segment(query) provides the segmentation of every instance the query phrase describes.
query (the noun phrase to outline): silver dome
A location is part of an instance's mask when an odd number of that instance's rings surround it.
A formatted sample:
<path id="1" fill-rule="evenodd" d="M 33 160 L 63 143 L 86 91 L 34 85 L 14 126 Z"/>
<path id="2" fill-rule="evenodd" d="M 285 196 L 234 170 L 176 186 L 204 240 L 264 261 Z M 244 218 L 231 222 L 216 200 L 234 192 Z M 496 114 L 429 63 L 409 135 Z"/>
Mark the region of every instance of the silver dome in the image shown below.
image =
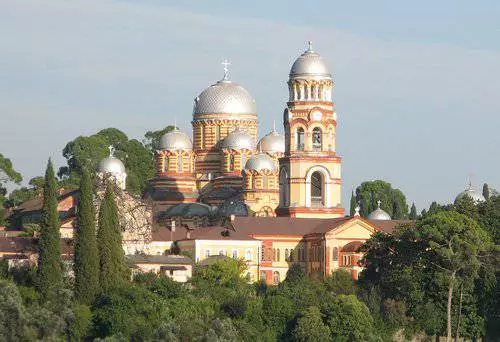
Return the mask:
<path id="1" fill-rule="evenodd" d="M 327 78 L 331 78 L 331 74 L 325 62 L 321 56 L 312 49 L 311 43 L 309 43 L 309 48 L 300 56 L 295 60 L 290 71 L 290 78 L 313 77 Z"/>
<path id="2" fill-rule="evenodd" d="M 368 215 L 368 219 L 371 220 L 391 220 L 391 216 L 386 212 L 380 208 L 381 201 L 378 201 L 378 208 Z"/>
<path id="3" fill-rule="evenodd" d="M 177 129 L 175 129 L 167 133 L 162 136 L 160 140 L 159 147 L 162 150 L 175 151 L 179 150 L 192 151 L 192 142 L 190 138 L 184 133 Z"/>
<path id="4" fill-rule="evenodd" d="M 484 202 L 485 200 L 484 196 L 473 187 L 471 183 L 470 182 L 468 188 L 456 196 L 455 202 L 464 197 L 467 196 L 473 199 L 474 202 L 477 203 Z"/>
<path id="5" fill-rule="evenodd" d="M 263 152 L 272 153 L 285 153 L 285 138 L 277 132 L 273 130 L 261 139 L 257 145 L 257 149 Z"/>
<path id="6" fill-rule="evenodd" d="M 97 170 L 99 172 L 115 174 L 121 173 L 125 173 L 125 167 L 121 160 L 111 155 L 110 156 L 103 159 L 99 164 Z"/>
<path id="7" fill-rule="evenodd" d="M 268 155 L 261 153 L 253 156 L 248 159 L 245 165 L 245 170 L 250 170 L 261 171 L 266 169 L 271 171 L 275 170 L 275 164 L 273 160 Z"/>
<path id="8" fill-rule="evenodd" d="M 253 139 L 249 134 L 244 131 L 238 128 L 231 133 L 225 138 L 221 142 L 220 148 L 225 149 L 230 149 L 239 150 L 243 149 L 254 150 L 255 148 L 255 143 Z"/>
<path id="9" fill-rule="evenodd" d="M 201 92 L 195 99 L 195 103 L 193 111 L 193 115 L 202 114 L 256 114 L 257 112 L 255 101 L 247 90 L 243 87 L 237 84 L 227 80 L 222 80 L 210 86 Z"/>

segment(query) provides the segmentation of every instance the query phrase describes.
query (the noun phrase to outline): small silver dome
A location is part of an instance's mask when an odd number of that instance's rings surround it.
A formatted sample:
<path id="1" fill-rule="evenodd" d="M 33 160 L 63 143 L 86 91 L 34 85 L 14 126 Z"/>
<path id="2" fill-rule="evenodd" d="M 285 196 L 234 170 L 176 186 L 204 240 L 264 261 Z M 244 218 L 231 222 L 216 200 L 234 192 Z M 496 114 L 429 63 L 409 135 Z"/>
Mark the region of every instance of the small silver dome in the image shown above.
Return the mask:
<path id="1" fill-rule="evenodd" d="M 98 172 L 109 173 L 113 174 L 124 173 L 125 171 L 125 167 L 121 160 L 120 160 L 112 155 L 110 155 L 110 156 L 103 159 L 99 164 L 97 170 Z"/>
<path id="2" fill-rule="evenodd" d="M 228 80 L 222 80 L 210 86 L 204 90 L 196 97 L 193 111 L 193 115 L 202 114 L 256 114 L 257 112 L 255 101 L 247 90 L 241 86 Z"/>
<path id="3" fill-rule="evenodd" d="M 275 170 L 275 164 L 273 160 L 267 155 L 263 153 L 259 153 L 261 154 L 255 155 L 253 156 L 248 159 L 245 165 L 245 169 L 250 170 L 261 171 L 266 169 L 271 171 Z"/>
<path id="4" fill-rule="evenodd" d="M 309 48 L 300 56 L 296 59 L 292 66 L 290 73 L 290 78 L 313 77 L 326 78 L 331 79 L 331 74 L 322 57 L 312 49 L 311 42 L 309 42 Z"/>
<path id="5" fill-rule="evenodd" d="M 380 208 L 381 201 L 378 201 L 378 208 L 368 215 L 368 219 L 371 220 L 391 220 L 391 216 L 386 212 Z"/>
<path id="6" fill-rule="evenodd" d="M 192 151 L 192 141 L 187 135 L 176 128 L 176 129 L 167 133 L 162 136 L 160 140 L 159 147 L 162 150 L 175 151 L 179 150 Z"/>
<path id="7" fill-rule="evenodd" d="M 273 130 L 261 139 L 257 145 L 257 149 L 263 152 L 272 153 L 285 153 L 285 138 L 273 129 Z"/>
<path id="8" fill-rule="evenodd" d="M 475 203 L 478 203 L 486 201 L 485 200 L 484 196 L 473 187 L 471 183 L 470 182 L 468 188 L 456 196 L 455 202 L 464 197 L 467 196 L 473 199 Z"/>
<path id="9" fill-rule="evenodd" d="M 230 149 L 239 150 L 243 149 L 254 150 L 255 148 L 255 143 L 253 139 L 249 134 L 244 131 L 238 128 L 231 133 L 225 138 L 222 141 L 220 147 L 223 149 Z"/>

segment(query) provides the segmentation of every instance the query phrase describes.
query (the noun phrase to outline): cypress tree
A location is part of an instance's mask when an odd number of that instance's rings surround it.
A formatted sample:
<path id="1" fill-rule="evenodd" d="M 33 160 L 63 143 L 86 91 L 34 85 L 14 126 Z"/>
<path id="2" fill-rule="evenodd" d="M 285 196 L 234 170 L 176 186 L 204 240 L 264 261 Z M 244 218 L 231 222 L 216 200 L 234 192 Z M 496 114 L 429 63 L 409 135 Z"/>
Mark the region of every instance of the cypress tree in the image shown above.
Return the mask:
<path id="1" fill-rule="evenodd" d="M 60 225 L 58 209 L 58 203 L 56 191 L 56 183 L 53 166 L 51 160 L 49 159 L 45 175 L 43 198 L 43 205 L 40 224 L 39 250 L 37 276 L 37 288 L 43 299 L 47 295 L 50 288 L 62 281 L 62 271 L 60 241 Z"/>
<path id="2" fill-rule="evenodd" d="M 353 217 L 355 213 L 355 209 L 357 206 L 356 198 L 354 194 L 354 192 L 353 190 L 351 194 L 350 205 L 350 216 Z"/>
<path id="3" fill-rule="evenodd" d="M 77 225 L 75 237 L 74 256 L 74 272 L 75 276 L 74 289 L 76 299 L 85 304 L 91 304 L 97 293 L 99 285 L 99 257 L 97 245 L 95 219 L 95 213 L 93 203 L 93 199 L 92 182 L 90 174 L 85 168 L 80 183 L 80 197 L 77 208 Z"/>
<path id="4" fill-rule="evenodd" d="M 117 207 L 115 200 L 114 190 L 112 185 L 109 183 L 102 201 L 99 213 L 98 232 L 97 236 L 99 255 L 99 281 L 102 288 L 107 289 L 120 282 L 124 279 L 126 272 L 124 256 L 124 252 L 122 246 L 122 237 L 121 230 L 119 226 Z"/>
<path id="5" fill-rule="evenodd" d="M 413 203 L 411 207 L 410 213 L 409 215 L 409 219 L 412 220 L 416 220 L 417 218 L 417 210 L 415 204 Z"/>
<path id="6" fill-rule="evenodd" d="M 486 200 L 489 200 L 490 196 L 490 194 L 489 187 L 487 183 L 485 183 L 483 184 L 483 188 L 482 192 L 483 196 Z"/>

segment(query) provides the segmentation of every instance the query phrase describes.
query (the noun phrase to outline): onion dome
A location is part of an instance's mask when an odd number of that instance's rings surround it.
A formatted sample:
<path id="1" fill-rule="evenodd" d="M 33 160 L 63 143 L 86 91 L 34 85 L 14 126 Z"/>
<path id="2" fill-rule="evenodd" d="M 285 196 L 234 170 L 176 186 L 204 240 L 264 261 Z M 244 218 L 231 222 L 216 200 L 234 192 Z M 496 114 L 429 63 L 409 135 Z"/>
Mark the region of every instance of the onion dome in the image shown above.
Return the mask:
<path id="1" fill-rule="evenodd" d="M 475 203 L 478 203 L 486 201 L 485 200 L 484 196 L 473 187 L 471 183 L 469 183 L 468 187 L 464 191 L 457 195 L 455 202 L 461 199 L 466 196 L 472 198 Z"/>
<path id="2" fill-rule="evenodd" d="M 115 157 L 114 154 L 114 149 L 111 145 L 109 148 L 110 151 L 110 155 L 102 160 L 100 162 L 97 169 L 98 172 L 116 174 L 120 174 L 125 173 L 125 167 L 121 160 Z"/>
<path id="3" fill-rule="evenodd" d="M 230 149 L 239 150 L 243 149 L 254 150 L 255 148 L 255 143 L 253 139 L 249 134 L 244 131 L 238 128 L 231 133 L 225 138 L 221 142 L 220 148 L 225 149 Z"/>
<path id="4" fill-rule="evenodd" d="M 330 72 L 325 62 L 321 56 L 312 49 L 312 42 L 309 42 L 309 46 L 307 50 L 295 60 L 290 71 L 290 78 L 322 78 L 331 79 L 332 77 Z"/>
<path id="5" fill-rule="evenodd" d="M 257 146 L 257 150 L 262 152 L 273 153 L 285 153 L 285 138 L 273 129 L 273 130 L 265 136 L 260 140 Z"/>
<path id="6" fill-rule="evenodd" d="M 378 204 L 378 208 L 368 215 L 368 219 L 371 220 L 391 220 L 391 216 L 386 212 L 380 208 L 381 201 L 380 200 L 376 203 Z"/>
<path id="7" fill-rule="evenodd" d="M 162 150 L 175 151 L 179 150 L 192 151 L 192 142 L 190 138 L 186 134 L 175 128 L 175 129 L 163 135 L 160 140 L 159 147 Z"/>
<path id="8" fill-rule="evenodd" d="M 249 158 L 246 163 L 245 166 L 245 170 L 253 170 L 257 171 L 268 170 L 273 171 L 275 168 L 275 164 L 272 158 L 271 158 L 267 155 L 263 153 L 260 153 Z"/>

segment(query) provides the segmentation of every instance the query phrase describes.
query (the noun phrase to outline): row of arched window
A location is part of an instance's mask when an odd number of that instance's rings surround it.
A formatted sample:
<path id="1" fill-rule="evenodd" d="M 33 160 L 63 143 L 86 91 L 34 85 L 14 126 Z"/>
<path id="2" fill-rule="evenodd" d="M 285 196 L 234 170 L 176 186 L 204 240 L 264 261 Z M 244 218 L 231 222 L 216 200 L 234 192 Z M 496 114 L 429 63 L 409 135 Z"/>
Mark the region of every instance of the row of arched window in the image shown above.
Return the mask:
<path id="1" fill-rule="evenodd" d="M 286 248 L 287 249 L 273 248 L 262 248 L 261 257 L 263 261 L 267 261 L 280 262 L 282 259 L 287 262 L 304 261 L 306 260 L 306 256 L 305 251 L 303 248 L 290 249 Z"/>
<path id="2" fill-rule="evenodd" d="M 176 172 L 180 172 L 179 173 L 184 171 L 184 158 L 182 155 L 178 155 L 175 159 L 176 165 Z M 166 172 L 169 171 L 170 167 L 170 160 L 174 158 L 167 156 L 164 159 L 164 169 Z M 188 162 L 188 168 L 187 172 L 191 172 L 191 164 L 192 163 Z M 188 158 L 190 157 L 185 157 Z"/>
<path id="3" fill-rule="evenodd" d="M 320 127 L 315 127 L 312 132 L 311 139 L 311 146 L 313 151 L 323 151 L 323 133 Z M 299 127 L 295 132 L 295 151 L 304 151 L 305 147 L 305 131 L 303 127 Z M 333 136 L 333 131 L 330 127 L 329 135 Z M 331 146 L 328 147 L 331 149 Z"/>

